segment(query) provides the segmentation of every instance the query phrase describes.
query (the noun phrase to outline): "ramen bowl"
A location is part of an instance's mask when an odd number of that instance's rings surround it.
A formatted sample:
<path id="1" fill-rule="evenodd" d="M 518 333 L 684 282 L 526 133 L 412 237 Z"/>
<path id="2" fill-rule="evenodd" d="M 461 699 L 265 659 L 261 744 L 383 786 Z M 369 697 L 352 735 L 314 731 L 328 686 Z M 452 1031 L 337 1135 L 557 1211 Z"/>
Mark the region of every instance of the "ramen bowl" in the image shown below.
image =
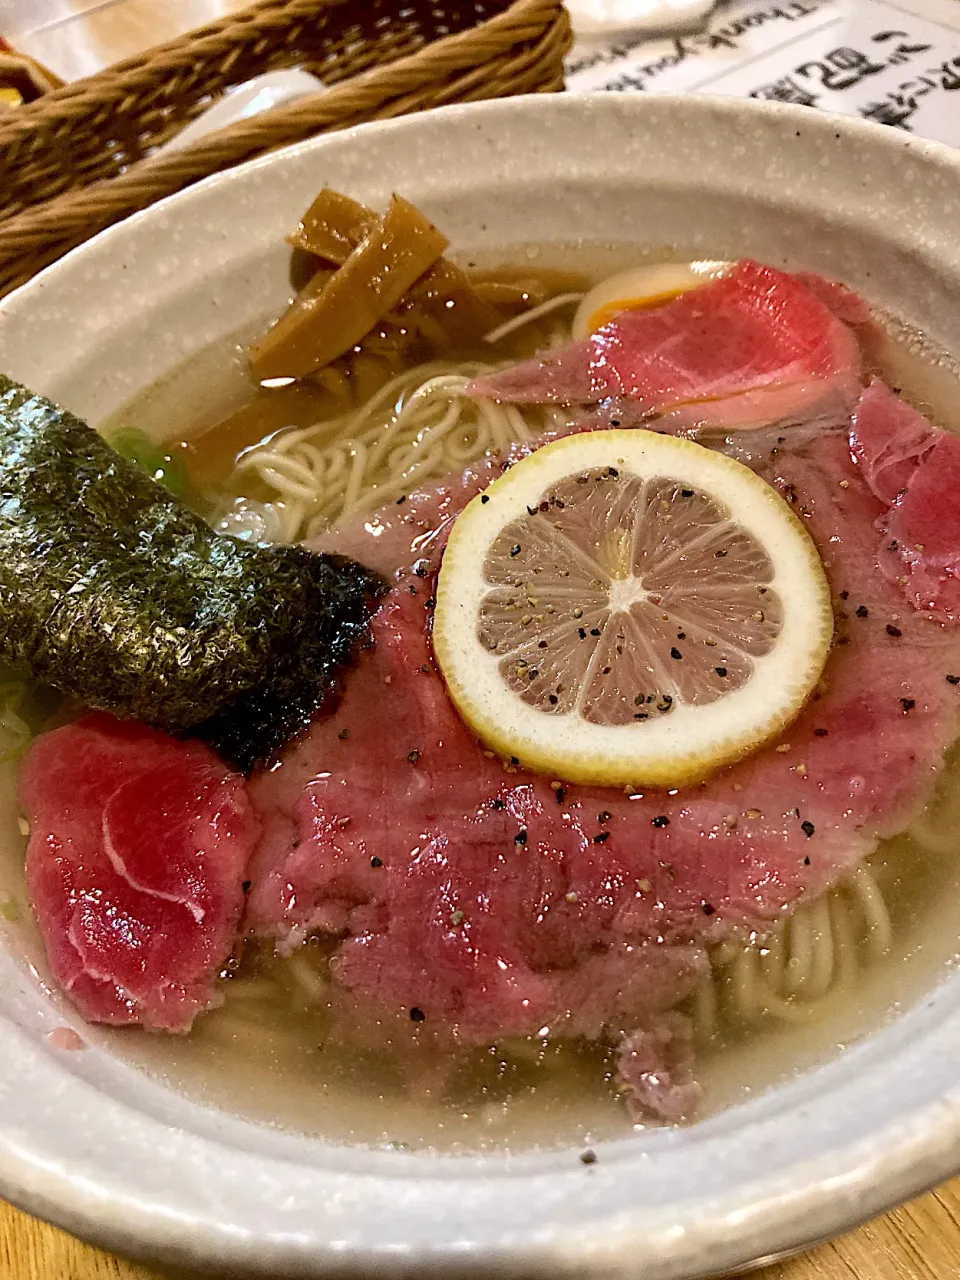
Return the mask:
<path id="1" fill-rule="evenodd" d="M 671 1279 L 718 1273 L 825 1238 L 958 1171 L 960 1157 L 960 977 L 951 974 L 951 921 L 930 922 L 930 962 L 903 989 L 899 1013 L 853 1029 L 842 1052 L 811 1056 L 773 1084 L 683 1129 L 647 1129 L 595 1144 L 595 1161 L 549 1142 L 493 1153 L 415 1152 L 313 1137 L 262 1124 L 169 1087 L 161 1072 L 142 1073 L 85 1028 L 47 984 L 41 961 L 11 924 L 0 959 L 0 1096 L 0 1191 L 14 1203 L 111 1249 L 166 1261 L 271 1276 L 487 1275 Z M 616 255 L 629 245 L 686 258 L 752 258 L 840 278 L 956 354 L 960 342 L 960 156 L 901 133 L 797 109 L 705 98 L 638 97 L 519 99 L 457 108 L 321 138 L 210 179 L 94 239 L 0 304 L 0 368 L 100 425 L 146 387 L 281 308 L 290 295 L 287 233 L 321 185 L 328 184 L 380 208 L 399 189 L 450 234 L 461 259 L 549 259 L 556 254 Z M 50 1032 L 71 1025 L 87 1047 L 72 1052 Z M 12 785 L 7 779 L 3 814 L 16 827 Z"/>

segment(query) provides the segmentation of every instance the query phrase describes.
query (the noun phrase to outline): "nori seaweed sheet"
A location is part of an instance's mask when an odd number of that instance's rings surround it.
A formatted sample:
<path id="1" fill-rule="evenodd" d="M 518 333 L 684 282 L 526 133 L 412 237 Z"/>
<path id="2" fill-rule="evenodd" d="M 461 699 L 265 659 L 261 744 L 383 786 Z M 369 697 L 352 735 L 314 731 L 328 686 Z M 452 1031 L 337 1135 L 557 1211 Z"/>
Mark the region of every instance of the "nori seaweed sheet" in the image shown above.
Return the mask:
<path id="1" fill-rule="evenodd" d="M 219 534 L 76 417 L 0 374 L 0 658 L 91 707 L 147 722 L 172 734 L 201 736 L 243 771 L 271 758 L 286 741 L 302 730 L 331 691 L 337 671 L 366 633 L 369 617 L 386 585 L 380 577 L 352 561 L 290 546 L 259 548 Z"/>

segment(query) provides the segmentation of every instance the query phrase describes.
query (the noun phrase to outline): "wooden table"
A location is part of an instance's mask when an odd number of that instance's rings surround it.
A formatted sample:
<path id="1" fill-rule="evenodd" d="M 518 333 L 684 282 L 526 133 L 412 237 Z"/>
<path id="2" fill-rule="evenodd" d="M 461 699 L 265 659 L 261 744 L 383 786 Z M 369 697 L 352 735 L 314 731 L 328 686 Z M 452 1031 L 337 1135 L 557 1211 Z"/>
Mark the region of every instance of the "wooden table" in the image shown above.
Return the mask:
<path id="1" fill-rule="evenodd" d="M 750 1280 L 956 1280 L 960 1275 L 960 1178 L 835 1242 L 824 1245 L 807 1254 L 751 1274 Z M 124 1261 L 82 1244 L 65 1234 L 0 1203 L 0 1277 L 4 1280 L 195 1280 L 192 1276 Z"/>

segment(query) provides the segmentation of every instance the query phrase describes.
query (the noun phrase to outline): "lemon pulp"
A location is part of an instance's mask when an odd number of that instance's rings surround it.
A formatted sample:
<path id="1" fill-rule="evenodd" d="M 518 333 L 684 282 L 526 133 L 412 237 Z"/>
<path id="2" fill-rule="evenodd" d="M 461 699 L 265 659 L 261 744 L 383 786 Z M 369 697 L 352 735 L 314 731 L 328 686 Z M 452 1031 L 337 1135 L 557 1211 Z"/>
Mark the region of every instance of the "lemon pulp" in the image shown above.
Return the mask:
<path id="1" fill-rule="evenodd" d="M 816 548 L 798 519 L 777 492 L 742 464 L 692 442 L 641 430 L 584 432 L 543 446 L 518 463 L 469 504 L 457 519 L 441 564 L 434 627 L 434 649 L 451 696 L 464 719 L 487 745 L 524 766 L 568 781 L 672 787 L 696 781 L 774 738 L 797 715 L 819 679 L 833 635 L 829 589 Z"/>

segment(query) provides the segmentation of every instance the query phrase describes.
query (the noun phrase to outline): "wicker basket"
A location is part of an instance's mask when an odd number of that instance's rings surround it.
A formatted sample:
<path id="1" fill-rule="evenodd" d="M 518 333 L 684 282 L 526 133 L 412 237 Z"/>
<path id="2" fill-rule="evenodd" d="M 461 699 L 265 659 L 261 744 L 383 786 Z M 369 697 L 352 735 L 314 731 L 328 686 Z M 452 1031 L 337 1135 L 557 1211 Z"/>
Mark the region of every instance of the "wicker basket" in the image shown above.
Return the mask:
<path id="1" fill-rule="evenodd" d="M 451 103 L 561 89 L 571 28 L 561 0 L 290 0 L 263 0 L 249 8 L 90 78 L 55 91 L 0 121 L 0 297 L 31 278 L 37 271 L 104 228 L 217 171 L 316 134 Z M 231 126 L 180 150 L 152 157 L 153 152 L 230 88 L 265 71 L 301 65 L 330 86 L 325 92 Z"/>

